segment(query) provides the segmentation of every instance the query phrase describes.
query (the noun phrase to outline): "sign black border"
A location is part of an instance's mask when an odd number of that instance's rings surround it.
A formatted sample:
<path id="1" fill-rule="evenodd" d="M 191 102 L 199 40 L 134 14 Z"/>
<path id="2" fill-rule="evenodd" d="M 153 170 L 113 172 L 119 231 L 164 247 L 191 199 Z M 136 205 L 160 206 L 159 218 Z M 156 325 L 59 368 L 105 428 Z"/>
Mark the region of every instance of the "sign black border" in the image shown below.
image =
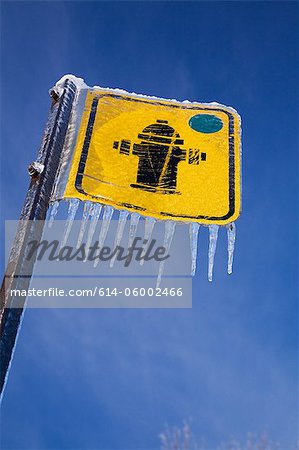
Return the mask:
<path id="1" fill-rule="evenodd" d="M 226 220 L 233 216 L 235 212 L 235 127 L 233 114 L 221 108 L 190 106 L 179 104 L 167 104 L 157 101 L 155 101 L 150 103 L 152 104 L 180 109 L 201 110 L 220 112 L 227 114 L 229 121 L 229 212 L 225 215 L 220 217 L 197 215 L 199 216 L 177 215 L 161 211 L 159 214 L 166 217 L 171 217 L 179 219 L 191 219 L 196 220 L 200 219 L 209 220 Z M 111 97 L 128 101 L 131 101 L 148 104 L 149 102 L 141 98 L 133 97 L 129 97 L 122 95 L 105 93 L 103 94 L 97 94 L 93 100 L 91 108 L 88 122 L 84 141 L 75 182 L 75 187 L 80 193 L 95 199 L 99 199 L 99 197 L 86 193 L 82 186 L 83 178 L 90 144 L 95 120 L 99 101 L 102 97 Z M 147 209 L 131 204 L 114 202 L 115 205 L 129 209 L 135 209 L 141 212 L 143 211 L 147 211 Z"/>

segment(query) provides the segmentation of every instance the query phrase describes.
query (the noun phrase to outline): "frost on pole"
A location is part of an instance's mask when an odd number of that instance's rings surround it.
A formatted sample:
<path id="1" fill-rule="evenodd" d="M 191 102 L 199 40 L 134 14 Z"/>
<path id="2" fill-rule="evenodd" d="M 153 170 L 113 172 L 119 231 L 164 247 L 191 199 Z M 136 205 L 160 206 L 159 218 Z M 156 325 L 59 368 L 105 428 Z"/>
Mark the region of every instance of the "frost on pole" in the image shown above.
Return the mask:
<path id="1" fill-rule="evenodd" d="M 80 94 L 70 127 L 68 144 L 58 177 L 52 201 L 64 199 L 78 199 L 86 203 L 83 227 L 85 231 L 87 221 L 94 223 L 93 206 L 98 203 L 120 211 L 119 234 L 123 231 L 124 211 L 131 214 L 130 240 L 134 236 L 140 215 L 152 219 L 150 223 L 154 225 L 156 220 L 166 221 L 165 241 L 172 240 L 175 223 L 182 222 L 190 224 L 191 272 L 195 273 L 198 232 L 201 224 L 209 227 L 209 279 L 211 280 L 219 226 L 227 227 L 229 261 L 227 270 L 231 274 L 235 232 L 234 222 L 240 214 L 241 193 L 240 180 L 240 140 L 241 132 L 240 117 L 234 109 L 217 103 L 181 102 L 128 93 L 121 90 L 105 89 L 97 87 L 90 88 L 79 81 Z M 104 226 L 108 228 L 112 209 L 103 208 Z M 106 236 L 107 228 L 100 236 Z M 174 224 L 170 229 L 167 221 Z M 116 236 L 117 243 L 121 236 Z M 75 215 L 70 211 L 71 218 Z"/>

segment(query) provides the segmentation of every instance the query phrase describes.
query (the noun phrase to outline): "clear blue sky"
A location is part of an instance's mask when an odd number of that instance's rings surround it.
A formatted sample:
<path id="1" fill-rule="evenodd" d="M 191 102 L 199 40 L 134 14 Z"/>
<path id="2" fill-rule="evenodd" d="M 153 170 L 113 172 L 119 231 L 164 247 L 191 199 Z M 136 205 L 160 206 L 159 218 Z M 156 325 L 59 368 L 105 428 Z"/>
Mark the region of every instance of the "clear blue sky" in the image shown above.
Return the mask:
<path id="1" fill-rule="evenodd" d="M 49 107 L 48 89 L 65 73 L 73 73 L 84 78 L 88 84 L 115 87 L 161 97 L 205 101 L 215 101 L 235 107 L 243 118 L 243 212 L 237 224 L 238 230 L 234 276 L 225 275 L 226 246 L 224 232 L 220 237 L 214 283 L 210 284 L 206 278 L 206 261 L 194 281 L 193 310 L 119 310 L 27 311 L 18 344 L 2 410 L 2 448 L 10 449 L 157 449 L 159 444 L 158 435 L 165 423 L 178 426 L 183 419 L 193 417 L 193 431 L 200 436 L 205 436 L 211 447 L 232 435 L 243 438 L 248 431 L 268 430 L 271 438 L 280 440 L 287 450 L 296 440 L 297 375 L 296 371 L 297 337 L 296 293 L 298 273 L 296 263 L 298 244 L 296 221 L 298 169 L 298 88 L 297 84 L 298 66 L 298 5 L 294 2 L 85 2 L 2 2 L 2 44 L 1 219 L 17 219 L 28 183 L 26 168 L 36 155 Z M 199 239 L 203 256 L 207 250 L 207 235 L 203 232 Z"/>

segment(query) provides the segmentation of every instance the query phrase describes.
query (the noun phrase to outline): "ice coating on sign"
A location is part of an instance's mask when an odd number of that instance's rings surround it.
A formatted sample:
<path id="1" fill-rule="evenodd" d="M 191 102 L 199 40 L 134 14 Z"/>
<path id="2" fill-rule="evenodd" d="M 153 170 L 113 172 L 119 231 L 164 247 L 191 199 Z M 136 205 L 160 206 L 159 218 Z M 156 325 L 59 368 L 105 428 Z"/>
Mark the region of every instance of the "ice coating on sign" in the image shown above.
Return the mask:
<path id="1" fill-rule="evenodd" d="M 57 176 L 58 189 L 53 190 L 52 201 L 68 198 L 76 198 L 88 203 L 84 211 L 77 246 L 81 244 L 89 223 L 89 238 L 93 236 L 98 218 L 96 212 L 102 208 L 93 206 L 98 202 L 120 211 L 114 246 L 118 246 L 122 238 L 127 217 L 131 215 L 128 247 L 131 246 L 137 231 L 140 214 L 145 220 L 144 240 L 150 241 L 156 220 L 183 221 L 189 225 L 191 256 L 191 274 L 195 275 L 196 267 L 198 231 L 201 223 L 209 226 L 209 265 L 208 278 L 212 281 L 214 258 L 219 226 L 226 227 L 228 243 L 228 273 L 232 273 L 233 256 L 235 240 L 235 223 L 240 211 L 241 181 L 241 118 L 233 108 L 214 102 L 208 103 L 171 100 L 127 92 L 121 89 L 102 88 L 98 86 L 88 87 L 83 80 L 67 74 L 54 86 L 61 95 L 65 79 L 70 79 L 76 86 L 79 94 L 73 112 L 76 119 L 71 124 L 65 146 L 64 156 L 65 160 Z M 50 213 L 49 227 L 52 224 L 59 205 L 55 202 Z M 149 243 L 144 243 L 143 255 L 147 250 Z M 110 262 L 111 268 L 115 261 L 114 257 Z"/>
<path id="2" fill-rule="evenodd" d="M 85 232 L 92 209 L 93 205 L 92 202 L 88 201 L 84 204 L 83 218 L 82 216 L 82 219 L 80 229 L 78 237 L 77 245 L 77 249 L 79 248 L 82 242 Z"/>
<path id="3" fill-rule="evenodd" d="M 138 224 L 140 219 L 140 215 L 137 213 L 132 213 L 131 216 L 130 227 L 129 231 L 129 235 L 128 248 L 130 248 L 136 235 Z"/>
<path id="4" fill-rule="evenodd" d="M 177 222 L 171 221 L 166 221 L 165 224 L 165 228 L 164 243 L 163 245 L 165 249 L 165 256 L 169 254 L 170 247 L 173 239 L 176 223 Z M 158 288 L 159 288 L 164 270 L 165 263 L 165 259 L 160 262 L 156 286 Z"/>
<path id="5" fill-rule="evenodd" d="M 218 232 L 219 228 L 219 226 L 218 225 L 210 225 L 209 228 L 209 240 L 208 261 L 208 280 L 212 282 L 213 276 L 214 259 L 217 245 Z"/>
<path id="6" fill-rule="evenodd" d="M 133 97 L 142 98 L 151 100 L 170 101 L 180 104 L 180 103 L 188 105 L 197 105 L 199 101 L 191 101 L 186 99 L 182 101 L 180 101 L 174 98 L 168 99 L 164 97 L 160 97 L 133 92 L 129 92 L 121 88 L 116 88 L 104 87 L 97 85 L 92 86 L 87 85 L 84 79 L 76 76 L 72 74 L 66 74 L 59 79 L 55 84 L 51 90 L 55 88 L 64 88 L 64 84 L 67 79 L 72 81 L 76 86 L 77 90 L 84 90 L 109 91 L 113 93 L 129 95 Z M 224 106 L 214 101 L 212 102 L 207 102 L 205 103 L 201 102 L 202 105 L 209 106 L 213 106 L 215 107 Z M 238 114 L 234 108 L 230 106 L 225 106 L 232 112 Z"/>
<path id="7" fill-rule="evenodd" d="M 113 248 L 116 249 L 119 245 L 121 241 L 123 234 L 128 215 L 129 215 L 129 212 L 125 210 L 121 210 L 119 213 L 119 216 L 117 229 L 115 237 L 114 246 Z M 114 264 L 117 255 L 115 252 L 115 254 L 111 260 L 110 261 L 110 267 L 112 268 Z"/>
<path id="8" fill-rule="evenodd" d="M 109 228 L 110 223 L 113 213 L 114 209 L 110 206 L 105 205 L 104 207 L 104 211 L 102 220 L 102 224 L 100 233 L 98 241 L 98 245 L 100 249 L 102 248 L 106 238 Z M 97 267 L 98 263 L 99 263 L 99 259 L 96 259 L 94 263 L 94 267 Z"/>
<path id="9" fill-rule="evenodd" d="M 91 212 L 91 216 L 90 225 L 88 231 L 86 245 L 86 249 L 89 249 L 90 246 L 94 235 L 99 218 L 101 213 L 102 205 L 98 203 L 94 203 Z M 88 260 L 87 259 L 86 257 L 84 261 Z"/>
<path id="10" fill-rule="evenodd" d="M 197 223 L 191 223 L 189 226 L 190 243 L 191 253 L 191 275 L 194 276 L 196 271 L 197 250 L 198 242 L 198 234 L 200 225 Z"/>
<path id="11" fill-rule="evenodd" d="M 50 207 L 49 218 L 48 223 L 48 227 L 51 228 L 52 226 L 58 211 L 59 206 L 59 202 L 58 200 L 54 202 L 53 203 Z"/>
<path id="12" fill-rule="evenodd" d="M 145 220 L 145 224 L 144 241 L 148 241 L 143 245 L 143 251 L 142 255 L 145 255 L 148 248 L 153 231 L 155 223 L 156 223 L 156 219 L 149 217 L 148 216 Z M 140 265 L 143 265 L 144 263 L 144 259 L 141 259 L 140 261 Z"/>
<path id="13" fill-rule="evenodd" d="M 62 248 L 65 246 L 72 228 L 76 213 L 79 206 L 80 201 L 77 199 L 70 199 L 69 202 L 68 214 L 67 218 L 63 237 L 61 243 L 60 248 Z"/>
<path id="14" fill-rule="evenodd" d="M 203 103 L 191 104 L 169 101 L 156 102 L 145 98 L 103 89 L 87 90 L 82 116 L 72 154 L 73 158 L 70 164 L 63 197 L 78 197 L 76 198 L 107 204 L 117 209 L 126 209 L 130 212 L 162 220 L 171 220 L 209 224 L 225 225 L 235 220 L 238 216 L 240 208 L 240 125 L 238 115 L 222 105 L 208 105 Z"/>
<path id="15" fill-rule="evenodd" d="M 228 274 L 232 274 L 233 259 L 235 243 L 236 233 L 236 228 L 235 223 L 230 223 L 232 224 L 227 225 L 227 229 L 228 249 L 228 265 L 227 270 Z"/>

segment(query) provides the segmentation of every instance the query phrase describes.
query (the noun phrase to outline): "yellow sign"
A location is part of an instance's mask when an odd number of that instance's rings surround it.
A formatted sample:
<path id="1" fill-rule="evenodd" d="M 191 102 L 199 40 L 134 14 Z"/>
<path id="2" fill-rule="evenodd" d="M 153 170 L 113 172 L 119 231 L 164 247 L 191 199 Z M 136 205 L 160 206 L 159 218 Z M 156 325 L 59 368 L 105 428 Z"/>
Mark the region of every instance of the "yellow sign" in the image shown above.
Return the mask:
<path id="1" fill-rule="evenodd" d="M 111 90 L 93 90 L 88 91 L 85 105 L 64 197 L 95 201 L 160 219 L 167 219 L 224 225 L 237 219 L 240 211 L 240 123 L 238 114 L 230 108 L 216 104 L 184 103 L 119 93 Z"/>

